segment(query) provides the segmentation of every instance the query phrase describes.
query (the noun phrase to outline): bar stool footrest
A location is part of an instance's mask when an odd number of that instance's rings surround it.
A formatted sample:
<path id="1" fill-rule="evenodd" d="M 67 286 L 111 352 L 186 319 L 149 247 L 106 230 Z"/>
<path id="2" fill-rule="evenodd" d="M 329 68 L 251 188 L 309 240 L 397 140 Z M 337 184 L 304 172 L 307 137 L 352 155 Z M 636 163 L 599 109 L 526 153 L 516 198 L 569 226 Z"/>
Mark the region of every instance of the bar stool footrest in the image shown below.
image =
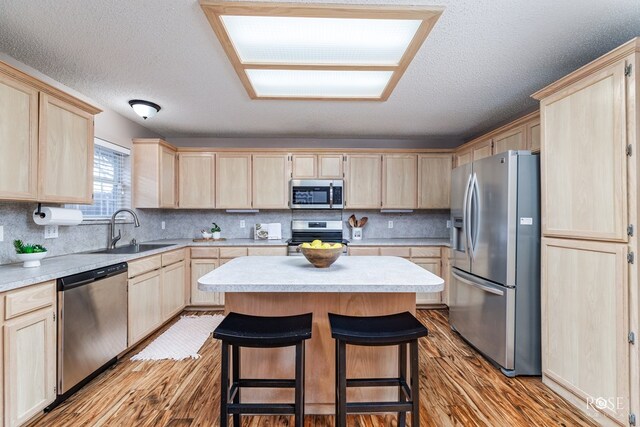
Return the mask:
<path id="1" fill-rule="evenodd" d="M 295 404 L 276 404 L 268 403 L 270 404 L 250 403 L 241 403 L 239 404 L 228 404 L 228 414 L 243 414 L 252 415 L 263 414 L 267 415 L 276 414 L 286 414 L 295 415 Z"/>
<path id="2" fill-rule="evenodd" d="M 360 403 L 346 403 L 346 413 L 359 413 L 392 412 L 407 412 L 412 410 L 412 402 L 364 402 Z"/>
<path id="3" fill-rule="evenodd" d="M 296 384 L 295 380 L 291 379 L 251 379 L 243 378 L 235 382 L 240 388 L 295 388 Z"/>

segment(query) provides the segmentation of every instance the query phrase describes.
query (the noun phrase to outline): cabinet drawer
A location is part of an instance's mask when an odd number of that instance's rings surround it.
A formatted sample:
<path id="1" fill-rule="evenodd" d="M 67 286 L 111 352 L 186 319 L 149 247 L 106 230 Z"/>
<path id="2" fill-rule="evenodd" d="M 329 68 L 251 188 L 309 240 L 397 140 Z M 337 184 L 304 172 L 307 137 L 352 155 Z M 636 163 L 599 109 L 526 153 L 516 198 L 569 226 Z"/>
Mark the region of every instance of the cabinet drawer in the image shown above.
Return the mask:
<path id="1" fill-rule="evenodd" d="M 349 251 L 349 255 L 354 256 L 378 256 L 380 252 L 378 247 L 350 247 L 348 249 Z"/>
<path id="2" fill-rule="evenodd" d="M 248 256 L 287 256 L 287 247 L 248 247 Z"/>
<path id="3" fill-rule="evenodd" d="M 39 285 L 31 286 L 27 288 L 7 293 L 5 299 L 5 316 L 6 320 L 13 318 L 18 316 L 41 308 L 50 306 L 55 303 L 56 291 L 56 281 L 51 281 Z"/>
<path id="4" fill-rule="evenodd" d="M 170 252 L 161 254 L 162 267 L 167 266 L 181 261 L 185 259 L 185 250 L 183 249 Z"/>
<path id="5" fill-rule="evenodd" d="M 409 258 L 411 255 L 411 249 L 408 247 L 396 247 L 390 246 L 392 247 L 380 247 L 380 255 L 385 256 L 393 256 Z"/>
<path id="6" fill-rule="evenodd" d="M 248 252 L 247 247 L 224 247 L 220 248 L 220 258 L 232 258 L 244 256 L 247 256 Z"/>
<path id="7" fill-rule="evenodd" d="M 411 257 L 414 258 L 418 257 L 422 258 L 435 257 L 441 257 L 441 247 L 411 247 Z"/>
<path id="8" fill-rule="evenodd" d="M 137 260 L 132 261 L 128 263 L 128 278 L 131 278 L 147 272 L 155 270 L 161 268 L 162 264 L 161 259 L 161 254 Z"/>
<path id="9" fill-rule="evenodd" d="M 210 259 L 214 258 L 218 258 L 220 249 L 216 247 L 191 247 L 191 258 Z"/>

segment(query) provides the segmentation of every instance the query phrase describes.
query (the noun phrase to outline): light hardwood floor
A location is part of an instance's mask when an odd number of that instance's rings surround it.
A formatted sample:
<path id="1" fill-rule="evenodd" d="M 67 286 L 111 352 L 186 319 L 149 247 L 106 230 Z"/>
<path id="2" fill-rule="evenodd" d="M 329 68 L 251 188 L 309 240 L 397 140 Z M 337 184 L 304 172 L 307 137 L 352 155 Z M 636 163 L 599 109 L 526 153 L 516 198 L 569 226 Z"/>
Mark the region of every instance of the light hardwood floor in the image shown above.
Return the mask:
<path id="1" fill-rule="evenodd" d="M 420 340 L 421 405 L 422 426 L 594 426 L 540 382 L 539 378 L 507 378 L 466 345 L 447 325 L 447 310 L 418 310 L 418 318 L 429 328 L 430 336 Z M 130 362 L 129 357 L 150 342 L 151 338 L 144 341 L 112 369 L 103 374 L 55 410 L 36 421 L 34 426 L 209 426 L 218 425 L 219 385 L 219 343 L 212 340 L 207 341 L 201 351 L 202 358 L 180 362 Z M 349 417 L 349 426 L 396 426 L 395 416 L 364 415 Z M 253 427 L 292 425 L 292 417 L 244 417 L 243 425 Z M 306 416 L 305 426 L 333 426 L 333 418 L 326 416 Z"/>

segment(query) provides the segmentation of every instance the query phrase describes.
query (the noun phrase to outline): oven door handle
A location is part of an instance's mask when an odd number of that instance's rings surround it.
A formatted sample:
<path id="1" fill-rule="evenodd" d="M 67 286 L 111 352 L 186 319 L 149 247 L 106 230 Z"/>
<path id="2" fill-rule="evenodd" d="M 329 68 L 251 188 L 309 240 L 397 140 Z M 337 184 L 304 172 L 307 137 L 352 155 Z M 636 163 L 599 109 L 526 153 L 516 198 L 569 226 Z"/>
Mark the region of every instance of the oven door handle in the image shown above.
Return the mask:
<path id="1" fill-rule="evenodd" d="M 331 182 L 329 186 L 329 208 L 332 209 L 333 207 L 333 193 L 334 195 L 333 188 L 333 182 Z"/>

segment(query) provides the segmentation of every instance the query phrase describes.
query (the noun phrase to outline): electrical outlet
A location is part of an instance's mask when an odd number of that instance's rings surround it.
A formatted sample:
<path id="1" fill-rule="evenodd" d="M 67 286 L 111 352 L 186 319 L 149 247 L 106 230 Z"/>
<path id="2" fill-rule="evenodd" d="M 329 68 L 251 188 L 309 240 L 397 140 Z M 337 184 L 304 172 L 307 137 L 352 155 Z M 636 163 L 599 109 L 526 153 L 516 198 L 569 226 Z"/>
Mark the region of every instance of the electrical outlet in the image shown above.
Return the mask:
<path id="1" fill-rule="evenodd" d="M 164 230 L 165 230 L 166 226 L 166 225 L 165 221 L 162 221 L 161 224 L 161 229 Z"/>
<path id="2" fill-rule="evenodd" d="M 389 220 L 388 223 L 388 228 L 391 229 L 392 229 L 394 225 L 392 220 Z"/>
<path id="3" fill-rule="evenodd" d="M 449 229 L 451 228 L 451 222 L 452 221 L 448 220 L 446 222 L 446 228 Z"/>
<path id="4" fill-rule="evenodd" d="M 4 241 L 4 237 L 3 226 L 0 226 L 0 242 Z"/>
<path id="5" fill-rule="evenodd" d="M 58 238 L 58 226 L 56 225 L 49 225 L 44 227 L 44 238 L 47 239 Z"/>
<path id="6" fill-rule="evenodd" d="M 240 228 L 245 228 L 246 224 L 245 225 L 245 220 L 240 220 Z"/>

